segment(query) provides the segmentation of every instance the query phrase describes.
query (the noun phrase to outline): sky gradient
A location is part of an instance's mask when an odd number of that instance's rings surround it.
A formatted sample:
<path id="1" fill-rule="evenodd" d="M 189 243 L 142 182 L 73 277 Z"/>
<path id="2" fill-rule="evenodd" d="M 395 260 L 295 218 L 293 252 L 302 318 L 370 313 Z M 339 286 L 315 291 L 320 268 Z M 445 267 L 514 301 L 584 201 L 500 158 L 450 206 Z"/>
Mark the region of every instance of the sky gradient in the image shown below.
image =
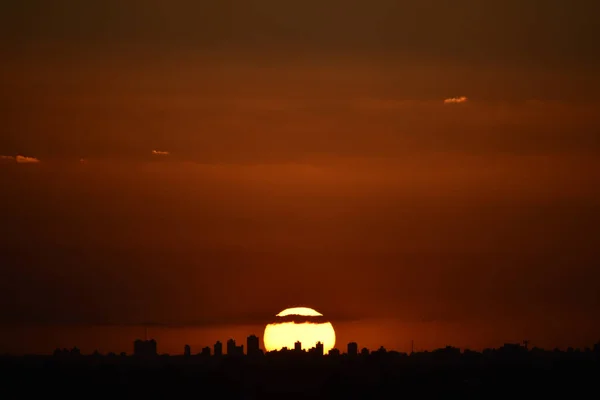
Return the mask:
<path id="1" fill-rule="evenodd" d="M 384 1 L 143 1 L 34 1 L 5 3 L 0 14 L 0 65 L 0 142 L 0 305 L 2 350 L 10 351 L 16 326 L 135 325 L 146 322 L 201 327 L 262 325 L 286 307 L 304 305 L 315 308 L 335 322 L 353 325 L 358 338 L 342 332 L 341 338 L 373 340 L 373 334 L 355 327 L 362 320 L 394 320 L 396 324 L 427 324 L 413 331 L 397 328 L 380 343 L 392 347 L 416 334 L 426 335 L 431 323 L 490 327 L 465 346 L 501 342 L 518 335 L 502 333 L 510 325 L 529 339 L 560 347 L 600 338 L 597 312 L 600 307 L 600 51 L 597 1 Z M 26 350 L 26 342 L 11 347 Z"/>

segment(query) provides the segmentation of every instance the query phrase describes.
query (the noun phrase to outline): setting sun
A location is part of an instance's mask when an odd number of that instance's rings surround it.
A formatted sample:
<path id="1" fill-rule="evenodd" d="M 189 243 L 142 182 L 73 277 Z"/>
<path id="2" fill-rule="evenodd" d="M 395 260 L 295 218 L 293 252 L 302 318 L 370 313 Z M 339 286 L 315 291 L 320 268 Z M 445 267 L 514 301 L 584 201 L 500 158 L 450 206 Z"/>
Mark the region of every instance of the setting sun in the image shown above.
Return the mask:
<path id="1" fill-rule="evenodd" d="M 289 349 L 293 349 L 296 342 L 300 342 L 303 350 L 307 350 L 313 347 L 320 341 L 323 345 L 323 350 L 325 353 L 334 348 L 336 338 L 334 328 L 330 322 L 323 320 L 323 315 L 315 310 L 310 308 L 300 307 L 287 309 L 276 315 L 277 319 L 266 326 L 264 334 L 264 346 L 267 351 L 279 350 L 285 347 Z"/>

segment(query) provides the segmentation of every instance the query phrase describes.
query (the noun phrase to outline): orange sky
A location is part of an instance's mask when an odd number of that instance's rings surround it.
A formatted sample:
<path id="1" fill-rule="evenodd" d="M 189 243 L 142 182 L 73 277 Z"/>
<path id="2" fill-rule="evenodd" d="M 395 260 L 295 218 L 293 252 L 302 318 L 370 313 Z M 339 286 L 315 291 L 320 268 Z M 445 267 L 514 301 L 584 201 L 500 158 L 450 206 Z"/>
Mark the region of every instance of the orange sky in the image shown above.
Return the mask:
<path id="1" fill-rule="evenodd" d="M 383 318 L 402 325 L 433 321 L 445 326 L 493 326 L 469 337 L 475 347 L 521 334 L 554 347 L 578 343 L 600 334 L 600 327 L 591 323 L 599 308 L 600 136 L 600 66 L 596 2 L 455 1 L 451 7 L 441 0 L 397 2 L 381 0 L 368 3 L 328 1 L 284 4 L 268 0 L 208 4 L 181 0 L 169 2 L 89 2 L 63 1 L 9 5 L 0 17 L 3 57 L 0 63 L 0 214 L 3 222 L 0 237 L 0 324 L 12 327 L 31 324 L 136 324 L 146 321 L 184 325 L 259 324 L 290 305 L 308 304 L 338 322 Z M 359 341 L 376 342 L 366 328 L 356 330 Z M 405 343 L 389 334 L 381 345 Z M 519 333 L 500 334 L 511 323 Z M 444 99 L 466 97 L 462 103 L 444 103 Z M 29 157 L 38 163 L 17 162 L 17 156 Z M 447 329 L 448 338 L 466 337 Z"/>

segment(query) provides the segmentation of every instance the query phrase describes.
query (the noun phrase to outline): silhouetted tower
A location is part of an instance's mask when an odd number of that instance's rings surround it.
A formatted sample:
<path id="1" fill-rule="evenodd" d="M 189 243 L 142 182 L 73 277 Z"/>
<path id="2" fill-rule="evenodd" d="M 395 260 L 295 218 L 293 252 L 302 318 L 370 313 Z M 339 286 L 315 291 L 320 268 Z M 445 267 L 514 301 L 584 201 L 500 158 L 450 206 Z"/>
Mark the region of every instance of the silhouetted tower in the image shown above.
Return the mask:
<path id="1" fill-rule="evenodd" d="M 247 355 L 250 356 L 256 356 L 260 354 L 259 342 L 259 338 L 255 335 L 251 335 L 247 337 Z"/>
<path id="2" fill-rule="evenodd" d="M 157 356 L 157 344 L 156 340 L 152 339 L 148 340 L 147 341 L 147 345 L 149 353 L 150 354 L 155 356 L 156 354 Z"/>
<path id="3" fill-rule="evenodd" d="M 234 355 L 236 352 L 236 343 L 234 339 L 232 338 L 227 341 L 227 355 Z"/>
<path id="4" fill-rule="evenodd" d="M 302 345 L 300 341 L 296 341 L 294 345 L 294 351 L 299 352 L 303 351 L 302 350 Z"/>
<path id="5" fill-rule="evenodd" d="M 190 345 L 187 345 L 187 343 L 184 347 L 184 356 L 188 356 L 188 358 L 191 354 L 191 349 Z"/>
<path id="6" fill-rule="evenodd" d="M 232 338 L 227 341 L 227 355 L 234 356 L 239 356 L 243 355 L 243 345 L 237 346 L 236 343 L 235 339 Z"/>
<path id="7" fill-rule="evenodd" d="M 315 347 L 316 353 L 317 355 L 322 356 L 324 354 L 324 350 L 323 343 L 319 341 L 320 342 L 317 342 Z"/>
<path id="8" fill-rule="evenodd" d="M 211 351 L 210 347 L 206 346 L 208 347 L 204 347 L 201 352 L 201 355 L 205 357 L 210 357 L 211 353 Z"/>
<path id="9" fill-rule="evenodd" d="M 528 346 L 530 342 L 529 340 L 523 340 L 523 344 L 526 350 L 528 350 Z"/>
<path id="10" fill-rule="evenodd" d="M 356 342 L 349 342 L 347 346 L 347 351 L 348 355 L 352 356 L 356 356 L 358 353 L 358 346 Z"/>
<path id="11" fill-rule="evenodd" d="M 368 351 L 370 350 L 366 348 L 366 347 L 361 349 L 361 356 L 369 356 L 370 352 Z"/>
<path id="12" fill-rule="evenodd" d="M 214 344 L 214 348 L 213 350 L 214 356 L 222 356 L 223 352 L 223 346 L 221 342 L 219 341 L 218 341 Z"/>

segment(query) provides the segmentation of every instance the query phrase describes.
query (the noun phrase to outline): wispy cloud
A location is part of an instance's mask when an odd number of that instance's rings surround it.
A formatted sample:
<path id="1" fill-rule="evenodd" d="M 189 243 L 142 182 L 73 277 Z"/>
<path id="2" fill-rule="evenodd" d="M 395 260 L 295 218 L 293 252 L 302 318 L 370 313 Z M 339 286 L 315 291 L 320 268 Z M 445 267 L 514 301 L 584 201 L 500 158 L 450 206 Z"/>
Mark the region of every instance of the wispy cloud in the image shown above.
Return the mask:
<path id="1" fill-rule="evenodd" d="M 17 155 L 16 158 L 15 157 L 17 163 L 39 163 L 40 161 L 40 160 L 34 157 L 30 157 L 19 155 Z"/>
<path id="2" fill-rule="evenodd" d="M 15 156 L 17 157 L 12 156 L 0 155 L 0 162 L 4 162 L 29 163 L 38 163 L 41 161 L 40 160 L 34 157 L 30 157 L 19 155 Z"/>
<path id="3" fill-rule="evenodd" d="M 168 151 L 162 151 L 156 150 L 152 150 L 152 154 L 155 155 L 166 156 L 170 154 Z"/>
<path id="4" fill-rule="evenodd" d="M 455 104 L 464 103 L 468 101 L 467 97 L 463 96 L 459 97 L 449 98 L 444 100 L 444 104 Z"/>

